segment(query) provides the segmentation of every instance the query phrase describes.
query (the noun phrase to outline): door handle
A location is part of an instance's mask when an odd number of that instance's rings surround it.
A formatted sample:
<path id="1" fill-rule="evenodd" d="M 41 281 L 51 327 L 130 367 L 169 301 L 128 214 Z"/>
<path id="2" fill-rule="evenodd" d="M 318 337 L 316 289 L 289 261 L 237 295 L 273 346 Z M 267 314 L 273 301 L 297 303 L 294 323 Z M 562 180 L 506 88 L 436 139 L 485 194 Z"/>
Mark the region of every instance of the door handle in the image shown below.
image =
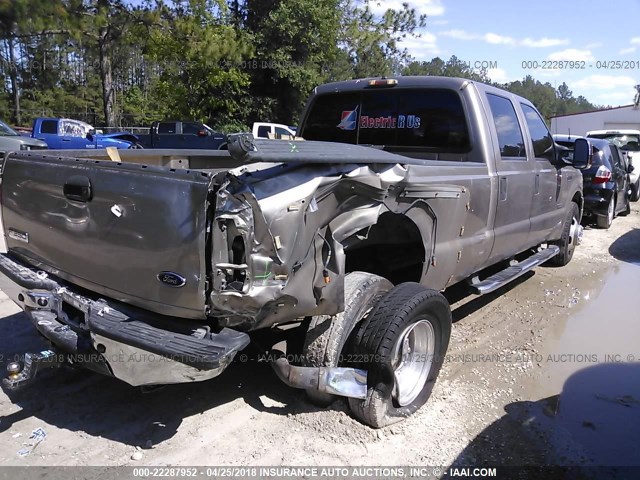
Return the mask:
<path id="1" fill-rule="evenodd" d="M 67 199 L 82 202 L 87 202 L 91 200 L 92 196 L 92 187 L 89 178 L 80 175 L 76 175 L 69 178 L 65 183 L 62 191 Z"/>
<path id="2" fill-rule="evenodd" d="M 540 175 L 538 174 L 537 173 L 535 177 L 534 188 L 534 194 L 539 194 L 540 179 Z"/>
<path id="3" fill-rule="evenodd" d="M 62 141 L 65 142 L 70 142 L 71 140 L 66 138 L 62 138 Z"/>
<path id="4" fill-rule="evenodd" d="M 504 202 L 507 198 L 507 177 L 499 177 L 499 200 Z"/>

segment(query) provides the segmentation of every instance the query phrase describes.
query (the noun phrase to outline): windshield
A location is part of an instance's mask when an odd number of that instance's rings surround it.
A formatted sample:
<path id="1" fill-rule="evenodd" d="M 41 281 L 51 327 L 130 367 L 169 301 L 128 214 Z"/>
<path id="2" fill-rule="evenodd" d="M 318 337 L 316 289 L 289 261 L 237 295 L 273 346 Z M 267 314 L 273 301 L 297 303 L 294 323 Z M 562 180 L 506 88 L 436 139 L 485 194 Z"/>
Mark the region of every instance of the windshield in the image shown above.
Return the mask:
<path id="1" fill-rule="evenodd" d="M 18 136 L 19 134 L 3 122 L 0 121 L 0 136 Z"/>
<path id="2" fill-rule="evenodd" d="M 640 135 L 636 134 L 595 134 L 588 136 L 591 138 L 605 139 L 614 144 L 618 146 L 621 150 L 630 151 L 640 151 Z"/>
<path id="3" fill-rule="evenodd" d="M 75 120 L 65 119 L 60 119 L 60 130 L 64 136 L 84 137 L 94 128 L 87 123 Z"/>

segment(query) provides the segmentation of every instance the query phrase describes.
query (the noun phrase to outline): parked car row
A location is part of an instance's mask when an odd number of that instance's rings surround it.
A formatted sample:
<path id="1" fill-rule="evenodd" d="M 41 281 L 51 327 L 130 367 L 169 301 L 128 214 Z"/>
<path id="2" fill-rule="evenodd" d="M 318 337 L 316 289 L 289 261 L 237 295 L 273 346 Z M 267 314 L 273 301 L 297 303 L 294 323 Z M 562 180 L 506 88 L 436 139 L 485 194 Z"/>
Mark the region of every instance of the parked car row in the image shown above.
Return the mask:
<path id="1" fill-rule="evenodd" d="M 104 134 L 87 123 L 78 120 L 62 118 L 36 118 L 30 131 L 20 134 L 3 123 L 0 129 L 0 135 L 14 137 L 13 142 L 9 141 L 0 142 L 0 151 L 31 148 L 70 149 L 98 149 L 113 147 L 122 149 L 149 148 L 176 149 L 200 149 L 227 150 L 227 136 L 200 122 L 168 120 L 152 122 L 148 134 L 135 134 L 124 131 Z M 274 123 L 256 122 L 251 129 L 255 138 L 292 138 L 296 135 L 294 127 Z M 30 137 L 34 140 L 29 141 L 20 139 Z"/>
<path id="2" fill-rule="evenodd" d="M 599 228 L 608 229 L 617 215 L 626 215 L 630 213 L 630 201 L 638 201 L 637 173 L 630 161 L 630 156 L 620 148 L 620 142 L 610 141 L 612 137 L 602 136 L 588 132 L 587 137 L 592 149 L 592 158 L 591 167 L 582 171 L 584 198 L 584 219 L 593 221 Z M 563 157 L 568 164 L 572 159 L 576 140 L 585 137 L 555 134 L 554 141 L 567 149 L 563 153 Z"/>

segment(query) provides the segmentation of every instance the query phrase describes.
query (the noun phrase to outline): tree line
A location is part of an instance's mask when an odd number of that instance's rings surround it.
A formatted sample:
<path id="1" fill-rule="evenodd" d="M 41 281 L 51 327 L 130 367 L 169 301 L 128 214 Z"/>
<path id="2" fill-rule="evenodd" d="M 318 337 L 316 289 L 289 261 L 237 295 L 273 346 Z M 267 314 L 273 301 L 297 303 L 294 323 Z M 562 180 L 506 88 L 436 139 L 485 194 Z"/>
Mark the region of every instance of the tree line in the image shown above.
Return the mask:
<path id="1" fill-rule="evenodd" d="M 147 126 L 151 121 L 166 118 L 200 120 L 223 132 L 244 130 L 255 121 L 270 121 L 295 125 L 312 88 L 324 82 L 383 75 L 433 75 L 460 76 L 491 83 L 485 71 L 476 71 L 456 57 L 417 62 L 402 45 L 402 39 L 419 38 L 418 30 L 426 25 L 426 18 L 407 6 L 376 16 L 366 0 L 0 0 L 0 118 L 17 126 L 29 125 L 34 117 L 51 115 L 77 118 L 99 126 Z M 583 97 L 574 98 L 566 83 L 557 88 L 529 77 L 500 86 L 531 99 L 546 118 L 556 114 L 577 112 L 595 108 Z"/>

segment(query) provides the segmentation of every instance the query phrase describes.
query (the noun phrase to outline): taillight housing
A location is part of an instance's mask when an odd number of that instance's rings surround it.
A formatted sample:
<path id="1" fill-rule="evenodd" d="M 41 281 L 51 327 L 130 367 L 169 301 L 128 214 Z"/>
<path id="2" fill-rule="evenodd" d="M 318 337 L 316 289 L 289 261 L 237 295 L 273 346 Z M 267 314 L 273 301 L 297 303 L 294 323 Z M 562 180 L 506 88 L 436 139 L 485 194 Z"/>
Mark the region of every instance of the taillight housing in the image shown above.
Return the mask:
<path id="1" fill-rule="evenodd" d="M 595 175 L 592 180 L 592 184 L 602 184 L 610 181 L 612 173 L 605 165 L 601 165 L 598 169 Z"/>

